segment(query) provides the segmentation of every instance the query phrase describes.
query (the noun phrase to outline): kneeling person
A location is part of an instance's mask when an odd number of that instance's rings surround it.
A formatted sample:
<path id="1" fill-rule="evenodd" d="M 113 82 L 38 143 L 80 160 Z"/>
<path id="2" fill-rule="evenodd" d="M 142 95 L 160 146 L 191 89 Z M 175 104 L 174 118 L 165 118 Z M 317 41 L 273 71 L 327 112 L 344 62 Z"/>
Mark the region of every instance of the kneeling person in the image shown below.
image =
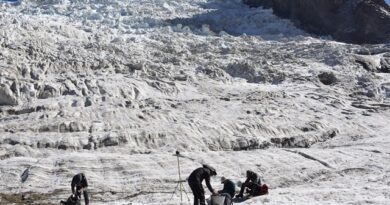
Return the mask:
<path id="1" fill-rule="evenodd" d="M 261 182 L 259 175 L 253 172 L 254 171 L 247 170 L 246 174 L 247 178 L 245 182 L 242 184 L 240 192 L 236 197 L 239 198 L 243 197 L 243 195 L 245 188 L 247 188 L 251 196 L 258 196 L 260 192 Z"/>
<path id="2" fill-rule="evenodd" d="M 230 198 L 233 198 L 235 194 L 235 189 L 236 185 L 235 184 L 232 180 L 228 179 L 224 178 L 226 177 L 221 177 L 221 183 L 224 184 L 223 189 L 219 191 L 218 192 L 218 193 L 223 194 L 229 194 Z"/>

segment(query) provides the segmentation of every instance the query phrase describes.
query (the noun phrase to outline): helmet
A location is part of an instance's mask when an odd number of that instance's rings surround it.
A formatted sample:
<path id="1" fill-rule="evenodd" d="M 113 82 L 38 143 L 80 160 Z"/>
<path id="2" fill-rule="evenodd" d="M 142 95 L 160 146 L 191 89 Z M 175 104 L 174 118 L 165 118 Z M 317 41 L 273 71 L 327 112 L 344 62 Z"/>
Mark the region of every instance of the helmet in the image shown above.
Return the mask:
<path id="1" fill-rule="evenodd" d="M 226 180 L 226 178 L 222 176 L 221 179 L 221 184 L 223 184 Z"/>
<path id="2" fill-rule="evenodd" d="M 217 173 L 215 169 L 216 168 L 214 168 L 209 165 L 205 164 L 204 163 L 203 168 L 209 169 L 210 171 L 211 176 L 213 176 L 217 175 Z"/>

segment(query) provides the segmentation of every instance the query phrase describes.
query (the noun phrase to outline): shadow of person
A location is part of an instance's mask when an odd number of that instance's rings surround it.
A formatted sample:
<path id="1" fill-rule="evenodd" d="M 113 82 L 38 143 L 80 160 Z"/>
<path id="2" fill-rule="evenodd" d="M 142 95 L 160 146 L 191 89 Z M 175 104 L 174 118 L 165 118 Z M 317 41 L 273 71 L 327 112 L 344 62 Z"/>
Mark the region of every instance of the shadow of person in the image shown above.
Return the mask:
<path id="1" fill-rule="evenodd" d="M 234 203 L 241 203 L 249 199 L 248 197 L 243 197 L 241 198 L 233 198 L 232 201 Z"/>

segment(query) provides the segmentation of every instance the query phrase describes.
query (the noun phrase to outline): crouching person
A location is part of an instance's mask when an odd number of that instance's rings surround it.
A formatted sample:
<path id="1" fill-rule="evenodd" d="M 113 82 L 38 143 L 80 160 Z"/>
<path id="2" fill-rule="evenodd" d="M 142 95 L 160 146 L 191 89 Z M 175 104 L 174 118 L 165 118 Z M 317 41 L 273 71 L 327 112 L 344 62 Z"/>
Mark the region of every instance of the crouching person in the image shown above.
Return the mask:
<path id="1" fill-rule="evenodd" d="M 194 170 L 190 175 L 188 179 L 188 182 L 194 196 L 194 205 L 206 205 L 205 198 L 205 193 L 204 189 L 202 185 L 202 181 L 204 180 L 206 181 L 206 185 L 212 194 L 215 195 L 217 194 L 212 187 L 210 183 L 210 177 L 213 176 L 217 175 L 216 170 L 213 168 L 207 165 L 203 165 L 203 167 Z"/>
<path id="2" fill-rule="evenodd" d="M 225 200 L 224 204 L 231 205 L 232 203 L 232 198 L 234 197 L 236 188 L 235 188 L 236 186 L 235 184 L 232 180 L 228 179 L 224 178 L 226 177 L 221 177 L 221 184 L 223 184 L 224 185 L 222 190 L 219 190 L 218 192 L 221 196 L 225 196 Z"/>
<path id="3" fill-rule="evenodd" d="M 235 189 L 236 185 L 235 184 L 232 180 L 228 179 L 224 178 L 226 177 L 221 177 L 221 183 L 224 184 L 223 189 L 217 192 L 220 194 L 228 194 L 230 198 L 233 198 L 235 194 Z"/>
<path id="4" fill-rule="evenodd" d="M 259 175 L 253 172 L 254 171 L 247 170 L 246 175 L 246 181 L 242 184 L 240 192 L 236 197 L 238 198 L 242 198 L 245 190 L 247 187 L 247 190 L 251 196 L 257 196 L 260 194 L 261 182 Z"/>
<path id="5" fill-rule="evenodd" d="M 89 198 L 87 190 L 88 186 L 88 183 L 86 178 L 84 174 L 83 173 L 79 173 L 74 176 L 71 183 L 71 187 L 73 195 L 77 196 L 80 200 L 83 193 L 85 204 L 85 205 L 89 205 Z"/>

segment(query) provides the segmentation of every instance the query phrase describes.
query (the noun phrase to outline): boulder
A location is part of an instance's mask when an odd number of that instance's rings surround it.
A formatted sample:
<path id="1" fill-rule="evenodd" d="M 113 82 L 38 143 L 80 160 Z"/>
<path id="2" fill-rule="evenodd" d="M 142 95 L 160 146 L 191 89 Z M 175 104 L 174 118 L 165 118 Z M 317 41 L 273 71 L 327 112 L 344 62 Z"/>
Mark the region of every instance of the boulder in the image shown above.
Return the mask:
<path id="1" fill-rule="evenodd" d="M 319 73 L 318 77 L 320 81 L 321 82 L 325 85 L 331 85 L 337 82 L 338 81 L 334 73 L 330 72 L 324 72 L 320 74 Z"/>
<path id="2" fill-rule="evenodd" d="M 311 33 L 322 35 L 330 35 L 337 40 L 352 43 L 364 44 L 365 43 L 390 43 L 390 6 L 386 4 L 384 0 L 287 0 L 244 0 L 245 3 L 251 6 L 262 6 L 266 8 L 272 8 L 275 14 L 281 17 L 290 19 L 299 27 Z"/>
<path id="3" fill-rule="evenodd" d="M 39 94 L 38 98 L 43 99 L 51 98 L 59 96 L 59 91 L 55 86 L 51 85 L 47 85 L 49 84 L 45 85 Z"/>
<path id="4" fill-rule="evenodd" d="M 8 105 L 13 106 L 18 105 L 18 100 L 16 96 L 14 94 L 9 86 L 10 85 L 3 84 L 1 85 L 0 86 L 0 106 L 3 105 Z"/>
<path id="5" fill-rule="evenodd" d="M 13 93 L 14 93 L 16 97 L 19 97 L 20 95 L 20 87 L 17 81 L 16 80 L 14 81 L 13 82 L 10 88 Z"/>
<path id="6" fill-rule="evenodd" d="M 87 107 L 92 106 L 93 102 L 91 98 L 92 97 L 86 97 L 85 99 L 84 106 Z"/>
<path id="7" fill-rule="evenodd" d="M 380 63 L 381 65 L 380 71 L 384 73 L 390 73 L 390 57 L 388 57 L 384 58 L 386 57 L 382 58 Z"/>

